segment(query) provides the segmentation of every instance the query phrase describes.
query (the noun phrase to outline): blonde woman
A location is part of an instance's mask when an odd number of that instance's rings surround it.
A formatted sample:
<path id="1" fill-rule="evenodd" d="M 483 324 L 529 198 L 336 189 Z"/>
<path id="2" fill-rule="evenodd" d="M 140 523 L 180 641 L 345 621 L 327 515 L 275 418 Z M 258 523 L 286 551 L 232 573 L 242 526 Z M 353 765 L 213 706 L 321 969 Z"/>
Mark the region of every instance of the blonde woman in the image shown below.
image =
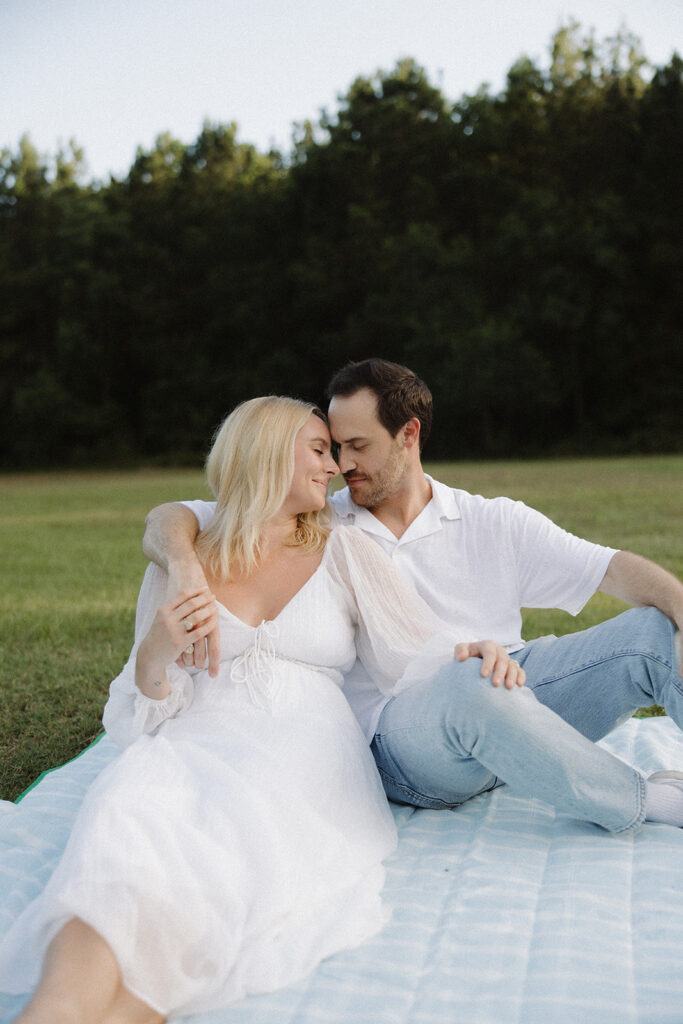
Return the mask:
<path id="1" fill-rule="evenodd" d="M 124 671 L 113 683 L 104 714 L 105 729 L 124 750 L 98 778 L 86 798 L 61 861 L 41 896 L 23 912 L 0 949 L 0 987 L 9 992 L 38 991 L 18 1019 L 24 1024 L 146 1024 L 225 1005 L 249 993 L 272 990 L 301 978 L 332 952 L 358 945 L 382 926 L 383 861 L 395 846 L 395 830 L 370 752 L 339 687 L 358 650 L 379 684 L 388 690 L 419 665 L 414 656 L 427 642 L 442 643 L 441 625 L 400 578 L 383 552 L 355 528 L 328 533 L 325 516 L 327 484 L 337 470 L 324 417 L 311 404 L 268 396 L 244 403 L 229 416 L 218 433 L 207 463 L 208 479 L 218 501 L 214 523 L 199 539 L 198 548 L 211 588 L 166 603 L 166 574 L 154 565 L 148 568 L 138 602 L 135 645 Z M 218 620 L 223 658 L 218 675 L 179 667 L 184 649 L 204 638 Z M 502 649 L 486 644 L 463 644 L 457 656 L 485 655 L 511 687 L 524 679 Z"/>

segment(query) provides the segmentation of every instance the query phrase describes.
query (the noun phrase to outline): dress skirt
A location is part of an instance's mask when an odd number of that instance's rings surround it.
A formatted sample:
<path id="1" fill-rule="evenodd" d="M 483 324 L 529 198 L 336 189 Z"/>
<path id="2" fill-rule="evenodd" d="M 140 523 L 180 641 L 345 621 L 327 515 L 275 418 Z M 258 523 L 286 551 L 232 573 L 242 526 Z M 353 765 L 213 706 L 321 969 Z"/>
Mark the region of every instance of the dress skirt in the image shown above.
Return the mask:
<path id="1" fill-rule="evenodd" d="M 382 862 L 396 846 L 393 821 L 365 740 L 341 692 L 323 672 L 279 661 L 280 696 L 271 708 L 256 707 L 245 684 L 225 686 L 224 673 L 195 687 L 195 701 L 180 717 L 167 719 L 154 735 L 142 735 L 102 772 L 87 795 L 62 858 L 42 895 L 24 911 L 0 947 L 0 986 L 5 992 L 28 992 L 37 984 L 44 952 L 53 935 L 72 917 L 82 918 L 108 942 L 120 966 L 125 987 L 162 1015 L 195 1013 L 227 1005 L 247 994 L 274 990 L 306 976 L 326 955 L 357 946 L 380 929 L 385 919 L 380 897 L 384 876 Z"/>

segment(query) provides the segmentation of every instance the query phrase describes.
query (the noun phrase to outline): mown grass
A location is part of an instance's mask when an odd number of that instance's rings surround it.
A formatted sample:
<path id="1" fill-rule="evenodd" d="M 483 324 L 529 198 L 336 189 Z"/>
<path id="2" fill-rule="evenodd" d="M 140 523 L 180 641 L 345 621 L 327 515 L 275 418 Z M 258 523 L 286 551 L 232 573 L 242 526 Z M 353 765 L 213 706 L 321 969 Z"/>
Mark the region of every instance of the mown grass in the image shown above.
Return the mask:
<path id="1" fill-rule="evenodd" d="M 155 504 L 179 497 L 201 497 L 207 494 L 200 471 L 141 470 L 122 473 L 54 473 L 0 477 L 0 560 L 3 583 L 0 604 L 0 798 L 15 799 L 38 774 L 77 755 L 99 732 L 101 714 L 110 681 L 123 665 L 132 641 L 135 601 L 144 566 L 140 543 L 146 511 Z M 507 494 L 541 509 L 568 529 L 590 539 L 639 552 L 683 577 L 683 456 L 534 462 L 530 463 L 444 464 L 427 468 L 445 482 L 488 496 Z M 577 618 L 555 611 L 530 611 L 525 614 L 525 637 L 583 629 L 620 611 L 621 603 L 597 594 Z"/>
<path id="2" fill-rule="evenodd" d="M 132 641 L 136 597 L 145 564 L 140 545 L 146 511 L 150 506 L 180 495 L 205 495 L 202 472 L 141 471 L 124 473 L 53 473 L 0 477 L 0 561 L 4 585 L 0 594 L 0 727 L 0 797 L 13 800 L 39 773 L 76 755 L 101 731 L 100 717 L 110 682 L 123 665 Z"/>

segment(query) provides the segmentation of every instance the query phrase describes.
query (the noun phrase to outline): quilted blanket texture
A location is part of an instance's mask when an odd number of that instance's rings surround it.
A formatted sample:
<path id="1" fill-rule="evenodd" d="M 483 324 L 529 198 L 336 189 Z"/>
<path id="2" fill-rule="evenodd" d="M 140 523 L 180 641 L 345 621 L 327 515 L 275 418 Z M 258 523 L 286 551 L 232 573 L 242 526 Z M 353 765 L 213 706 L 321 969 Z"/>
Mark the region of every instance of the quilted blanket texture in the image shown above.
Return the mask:
<path id="1" fill-rule="evenodd" d="M 503 787 L 452 812 L 393 807 L 400 837 L 398 850 L 389 862 L 385 897 L 392 919 L 375 939 L 356 950 L 330 957 L 305 982 L 269 995 L 252 997 L 221 1011 L 173 1020 L 197 1024 L 683 1024 L 683 830 L 649 823 L 636 833 L 614 835 L 559 814 L 539 802 L 519 799 Z M 87 786 L 117 751 L 106 736 L 73 762 L 45 776 L 18 804 L 0 803 L 0 929 L 1 933 L 45 882 L 59 856 Z M 602 743 L 615 754 L 647 773 L 662 768 L 683 769 L 683 736 L 669 718 L 626 722 Z M 26 999 L 0 994 L 0 1024 L 11 1021 Z"/>

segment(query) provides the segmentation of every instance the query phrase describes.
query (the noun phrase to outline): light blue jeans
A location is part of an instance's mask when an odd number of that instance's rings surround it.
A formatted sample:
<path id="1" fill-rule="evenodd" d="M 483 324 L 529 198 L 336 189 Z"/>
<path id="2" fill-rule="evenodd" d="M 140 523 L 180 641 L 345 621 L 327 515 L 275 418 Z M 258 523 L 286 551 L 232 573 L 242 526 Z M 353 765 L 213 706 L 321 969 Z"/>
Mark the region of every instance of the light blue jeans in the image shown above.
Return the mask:
<path id="1" fill-rule="evenodd" d="M 560 637 L 542 637 L 513 655 L 527 671 L 527 686 L 508 690 L 482 678 L 479 658 L 449 665 L 432 678 L 392 698 L 381 714 L 372 748 L 389 799 L 428 808 L 450 808 L 506 782 L 517 795 L 540 798 L 560 811 L 616 832 L 639 827 L 645 816 L 645 780 L 640 773 L 595 743 L 642 706 L 659 702 L 680 727 L 683 723 L 683 681 L 674 654 L 674 627 L 668 618 L 654 608 L 632 609 L 589 630 Z"/>

